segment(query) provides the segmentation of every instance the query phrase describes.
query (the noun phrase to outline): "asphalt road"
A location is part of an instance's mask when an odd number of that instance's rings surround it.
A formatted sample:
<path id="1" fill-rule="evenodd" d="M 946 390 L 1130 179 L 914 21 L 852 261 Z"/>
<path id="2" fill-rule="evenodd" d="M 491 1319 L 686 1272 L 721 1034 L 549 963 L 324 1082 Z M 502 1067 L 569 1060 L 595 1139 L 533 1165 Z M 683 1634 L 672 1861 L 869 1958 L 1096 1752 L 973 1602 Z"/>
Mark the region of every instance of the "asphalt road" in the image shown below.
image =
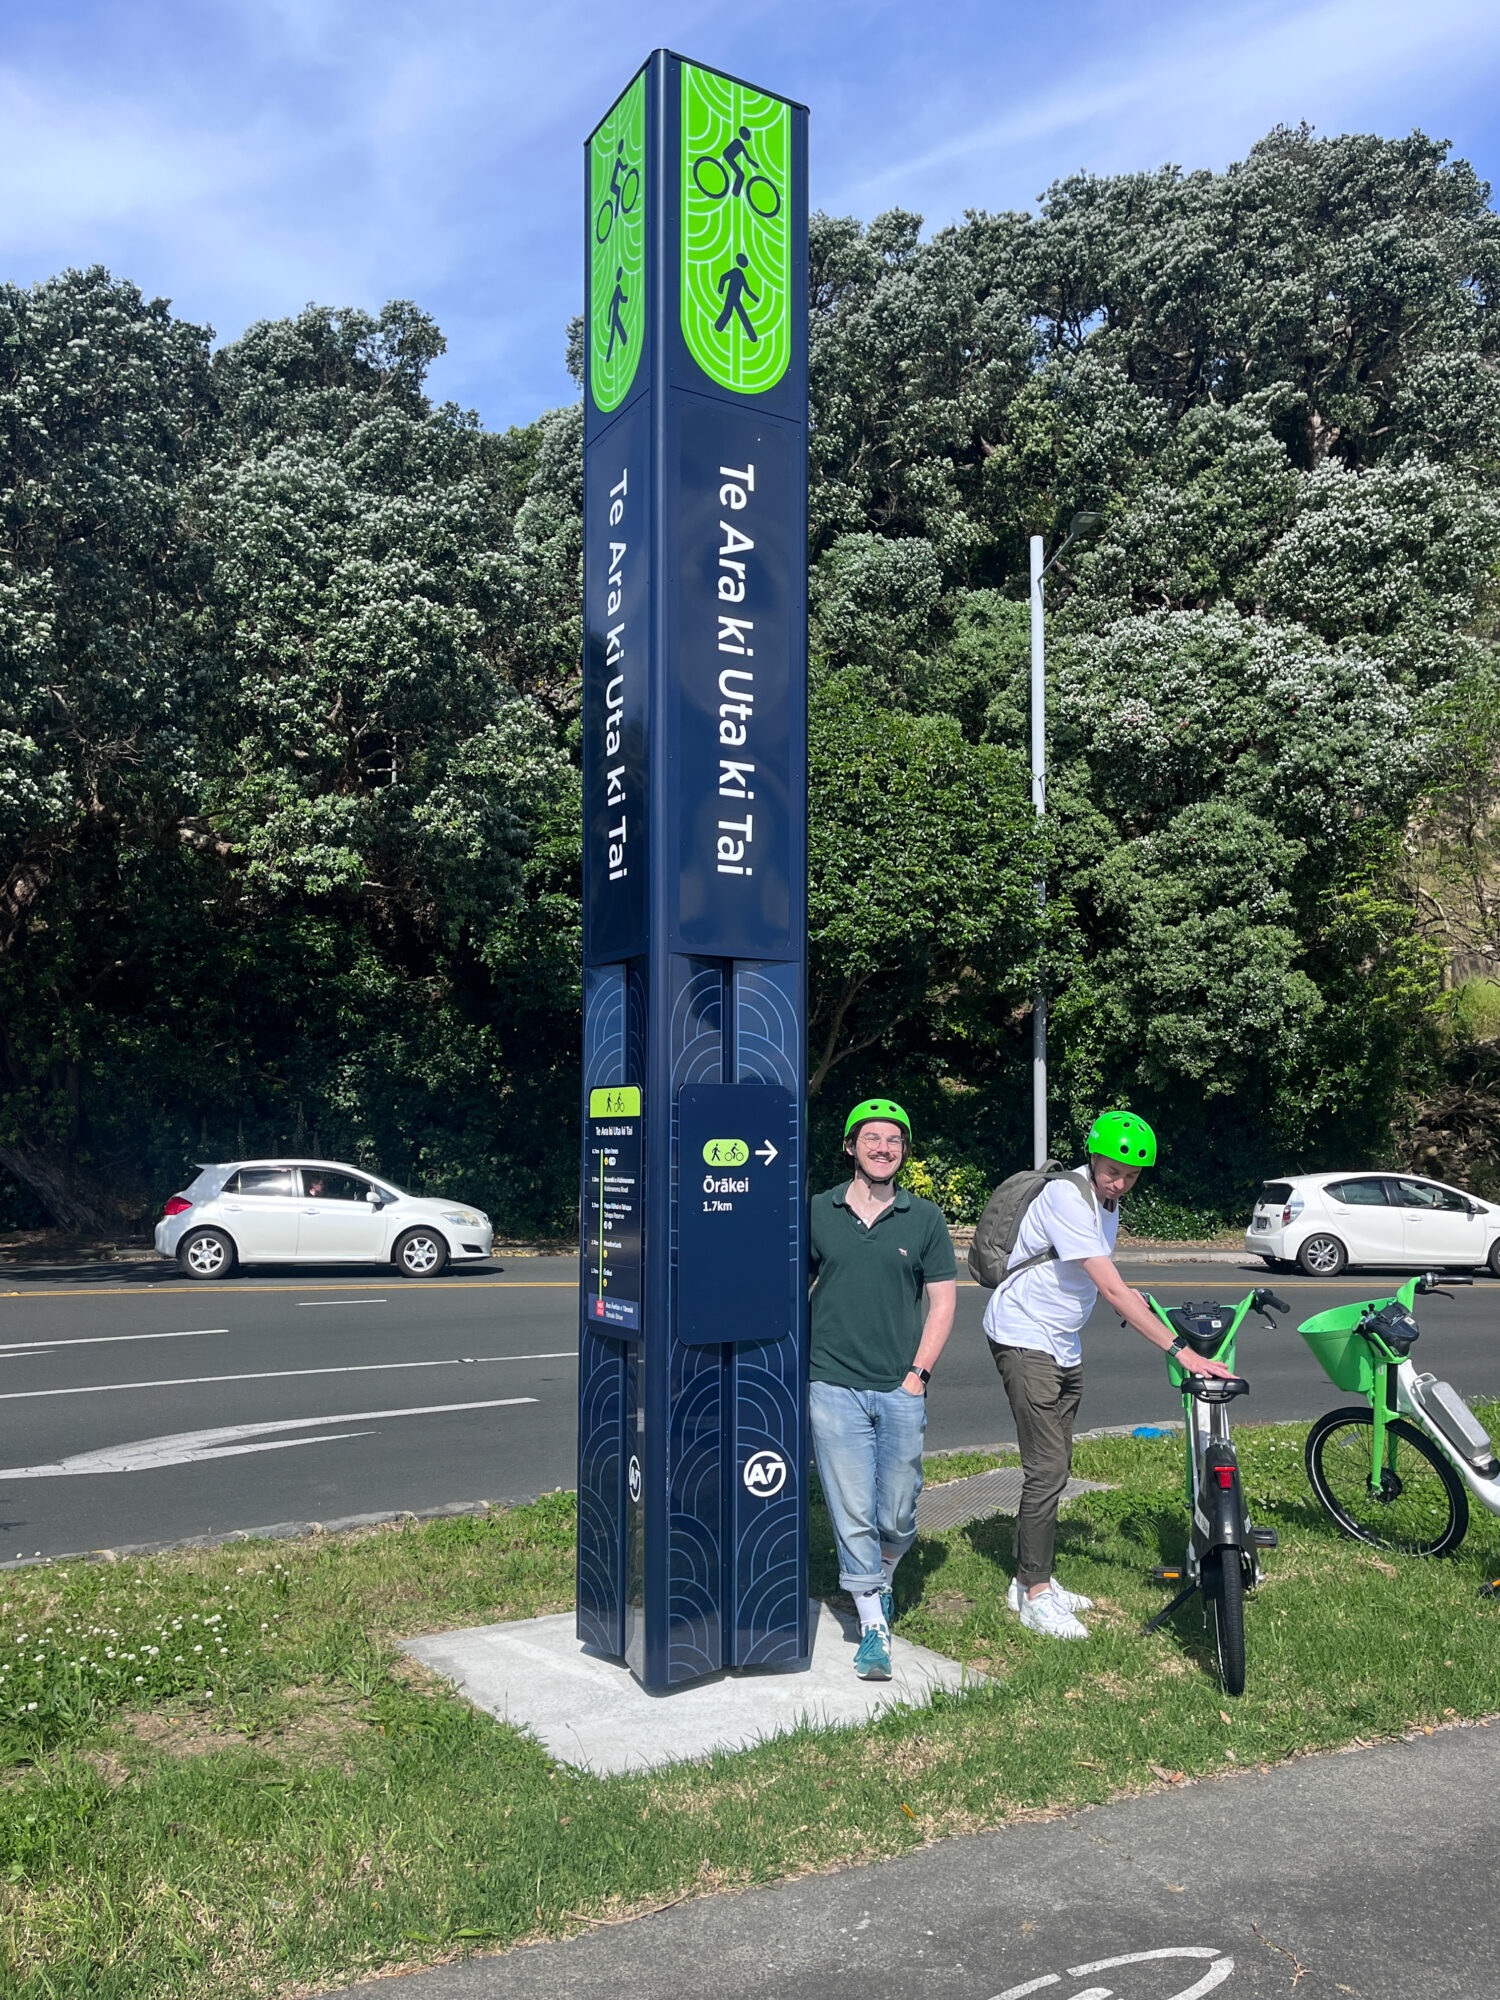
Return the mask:
<path id="1" fill-rule="evenodd" d="M 0 1563 L 268 1527 L 528 1496 L 575 1482 L 576 1259 L 535 1257 L 485 1272 L 414 1284 L 371 1271 L 259 1271 L 217 1284 L 193 1283 L 167 1264 L 0 1271 Z M 1397 1279 L 1370 1274 L 1330 1281 L 1278 1280 L 1294 1311 L 1274 1334 L 1252 1318 L 1241 1341 L 1240 1366 L 1253 1385 L 1240 1420 L 1309 1418 L 1340 1400 L 1294 1333 L 1295 1321 L 1332 1302 L 1389 1291 Z M 1009 1413 L 979 1325 L 984 1293 L 961 1286 L 957 1328 L 930 1392 L 929 1451 L 996 1442 L 1011 1436 Z M 1165 1421 L 1180 1413 L 1159 1360 L 1103 1309 L 1086 1330 L 1085 1427 Z M 1500 1395 L 1500 1284 L 1486 1281 L 1420 1308 L 1425 1332 L 1416 1357 L 1468 1395 Z M 1125 1265 L 1129 1280 L 1168 1299 L 1234 1298 L 1266 1275 L 1258 1265 Z"/>
<path id="2" fill-rule="evenodd" d="M 1494 1793 L 1500 1778 L 1500 1728 L 1474 1727 L 1158 1793 L 1057 1820 L 945 1841 L 897 1860 L 736 1895 L 707 1896 L 627 1925 L 598 1927 L 577 1938 L 344 1989 L 372 2000 L 664 2000 L 705 1993 L 719 2000 L 1193 2000 L 1296 1994 L 1296 2000 L 1482 1999 L 1500 1991 L 1500 1933 L 1492 1897 Z"/>

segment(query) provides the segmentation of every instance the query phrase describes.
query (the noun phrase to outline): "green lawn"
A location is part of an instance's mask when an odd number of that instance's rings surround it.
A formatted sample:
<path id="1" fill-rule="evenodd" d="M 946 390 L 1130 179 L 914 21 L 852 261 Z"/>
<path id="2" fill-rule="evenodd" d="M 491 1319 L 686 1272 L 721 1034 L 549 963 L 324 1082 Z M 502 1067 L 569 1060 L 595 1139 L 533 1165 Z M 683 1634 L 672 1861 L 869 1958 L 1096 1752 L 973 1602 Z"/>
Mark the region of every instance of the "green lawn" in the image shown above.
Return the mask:
<path id="1" fill-rule="evenodd" d="M 0 1607 L 0 1965 L 6 1997 L 232 1995 L 302 1991 L 373 1970 L 577 1929 L 592 1920 L 690 1895 L 870 1858 L 1042 1809 L 1093 1802 L 1160 1782 L 1159 1773 L 1206 1773 L 1494 1710 L 1500 1602 L 1476 1594 L 1497 1554 L 1496 1523 L 1480 1514 L 1457 1558 L 1442 1564 L 1386 1561 L 1336 1538 L 1309 1501 L 1299 1426 L 1238 1432 L 1252 1504 L 1283 1538 L 1247 1616 L 1250 1687 L 1234 1704 L 1219 1693 L 1196 1607 L 1149 1639 L 1138 1628 L 1162 1598 L 1146 1572 L 1182 1551 L 1178 1444 L 1109 1438 L 1080 1445 L 1076 1470 L 1115 1487 L 1086 1497 L 1064 1519 L 1058 1570 L 1098 1600 L 1090 1645 L 1065 1647 L 1029 1636 L 1003 1610 L 1011 1523 L 999 1517 L 921 1539 L 898 1574 L 899 1631 L 987 1671 L 993 1683 L 857 1731 L 801 1733 L 756 1750 L 649 1776 L 601 1780 L 561 1770 L 516 1731 L 475 1714 L 392 1650 L 400 1635 L 563 1608 L 571 1601 L 573 1502 L 561 1494 L 507 1513 L 127 1563 L 10 1572 Z M 814 1516 L 814 1589 L 834 1589 L 825 1522 Z M 932 1471 L 957 1476 L 996 1461 L 972 1454 Z"/>

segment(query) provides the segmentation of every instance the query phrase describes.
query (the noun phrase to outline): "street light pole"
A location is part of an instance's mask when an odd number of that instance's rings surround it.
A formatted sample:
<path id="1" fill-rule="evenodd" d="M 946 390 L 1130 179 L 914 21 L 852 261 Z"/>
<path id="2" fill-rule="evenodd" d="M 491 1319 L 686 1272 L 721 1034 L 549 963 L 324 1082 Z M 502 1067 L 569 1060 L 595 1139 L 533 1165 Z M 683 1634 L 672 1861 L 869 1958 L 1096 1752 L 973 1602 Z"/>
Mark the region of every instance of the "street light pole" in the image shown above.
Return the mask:
<path id="1" fill-rule="evenodd" d="M 1097 534 L 1104 523 L 1101 513 L 1086 511 L 1073 514 L 1067 535 L 1050 560 L 1044 560 L 1044 537 L 1035 534 L 1030 539 L 1030 714 L 1032 803 L 1039 822 L 1045 817 L 1046 757 L 1045 664 L 1043 577 L 1074 542 Z M 1047 995 L 1039 966 L 1033 1002 L 1033 1149 L 1035 1170 L 1044 1169 L 1048 1156 L 1047 1059 Z M 1044 917 L 1046 904 L 1046 880 L 1044 870 L 1037 879 L 1038 916 Z"/>
<path id="2" fill-rule="evenodd" d="M 1045 569 L 1043 536 L 1030 537 L 1030 689 L 1031 787 L 1033 807 L 1039 821 L 1045 816 L 1046 751 L 1045 708 L 1045 664 L 1043 582 Z M 1047 1060 L 1047 998 L 1039 967 L 1033 1003 L 1032 1110 L 1034 1167 L 1040 1172 L 1048 1159 Z M 1037 879 L 1038 918 L 1045 913 L 1046 879 L 1043 871 Z"/>

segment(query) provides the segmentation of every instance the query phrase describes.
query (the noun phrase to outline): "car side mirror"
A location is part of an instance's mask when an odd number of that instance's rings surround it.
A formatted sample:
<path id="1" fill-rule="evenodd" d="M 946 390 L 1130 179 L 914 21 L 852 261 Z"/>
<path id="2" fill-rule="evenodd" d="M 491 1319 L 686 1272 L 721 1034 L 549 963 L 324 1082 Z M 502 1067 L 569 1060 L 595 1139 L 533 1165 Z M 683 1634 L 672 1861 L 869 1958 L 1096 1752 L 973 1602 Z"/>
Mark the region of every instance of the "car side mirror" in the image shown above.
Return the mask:
<path id="1" fill-rule="evenodd" d="M 372 1189 L 367 1192 L 365 1200 L 379 1210 L 384 1206 L 383 1198 L 379 1191 Z"/>

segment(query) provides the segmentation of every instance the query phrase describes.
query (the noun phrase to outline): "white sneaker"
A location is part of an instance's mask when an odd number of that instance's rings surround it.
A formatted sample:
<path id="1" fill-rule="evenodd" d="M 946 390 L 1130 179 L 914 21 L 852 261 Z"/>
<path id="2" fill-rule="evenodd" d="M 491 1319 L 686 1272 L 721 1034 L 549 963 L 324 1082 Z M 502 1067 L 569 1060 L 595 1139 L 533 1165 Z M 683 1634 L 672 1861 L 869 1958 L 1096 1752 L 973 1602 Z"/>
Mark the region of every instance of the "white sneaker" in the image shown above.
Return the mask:
<path id="1" fill-rule="evenodd" d="M 1051 1581 L 1051 1589 L 1069 1612 L 1076 1613 L 1094 1608 L 1094 1601 L 1085 1595 L 1067 1590 L 1054 1577 Z M 1012 1612 L 1019 1612 L 1021 1603 L 1021 1587 L 1018 1579 L 1012 1578 L 1007 1595 L 1007 1605 Z"/>
<path id="2" fill-rule="evenodd" d="M 1031 1630 L 1059 1639 L 1073 1640 L 1088 1639 L 1089 1633 L 1061 1600 L 1053 1586 L 1035 1595 L 1022 1597 L 1019 1614 L 1022 1625 Z"/>

